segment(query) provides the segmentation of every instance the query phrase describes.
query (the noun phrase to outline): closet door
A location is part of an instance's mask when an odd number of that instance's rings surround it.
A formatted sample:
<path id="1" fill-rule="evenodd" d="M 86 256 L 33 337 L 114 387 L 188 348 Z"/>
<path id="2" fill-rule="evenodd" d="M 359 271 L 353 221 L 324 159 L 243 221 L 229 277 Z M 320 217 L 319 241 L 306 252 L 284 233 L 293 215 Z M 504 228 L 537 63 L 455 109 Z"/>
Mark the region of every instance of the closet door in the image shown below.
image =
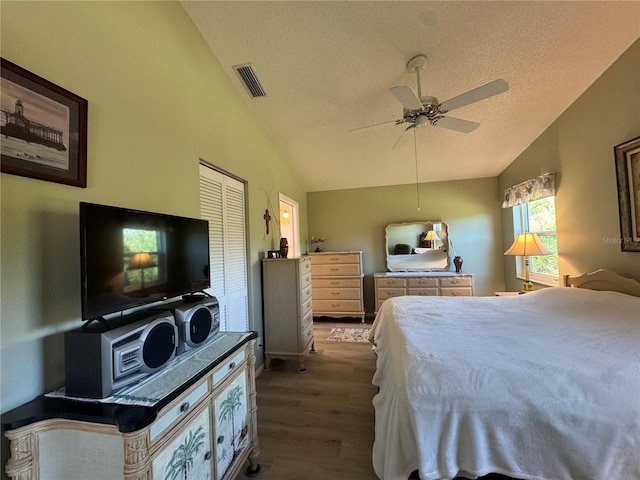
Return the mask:
<path id="1" fill-rule="evenodd" d="M 245 214 L 245 187 L 243 183 L 202 164 L 200 164 L 200 175 L 201 217 L 209 221 L 210 261 L 211 288 L 207 291 L 218 299 L 220 306 L 220 319 L 221 331 L 249 331 L 248 310 L 248 293 Z"/>

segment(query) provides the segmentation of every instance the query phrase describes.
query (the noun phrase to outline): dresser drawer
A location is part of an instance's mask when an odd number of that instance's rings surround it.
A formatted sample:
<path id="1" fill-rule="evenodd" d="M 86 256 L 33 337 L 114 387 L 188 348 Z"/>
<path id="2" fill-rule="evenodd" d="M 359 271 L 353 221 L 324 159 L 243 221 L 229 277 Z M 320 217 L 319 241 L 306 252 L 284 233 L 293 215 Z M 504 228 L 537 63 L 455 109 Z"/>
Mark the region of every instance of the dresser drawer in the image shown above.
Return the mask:
<path id="1" fill-rule="evenodd" d="M 438 288 L 438 278 L 432 277 L 419 277 L 415 278 L 407 278 L 408 288 L 418 288 L 431 287 Z"/>
<path id="2" fill-rule="evenodd" d="M 209 390 L 208 381 L 204 381 L 189 393 L 178 401 L 169 406 L 167 410 L 162 413 L 151 425 L 149 434 L 151 442 L 168 428 L 183 417 L 208 394 Z"/>
<path id="3" fill-rule="evenodd" d="M 303 304 L 309 300 L 311 298 L 313 289 L 311 285 L 309 285 L 301 291 L 301 304 Z"/>
<path id="4" fill-rule="evenodd" d="M 304 331 L 308 328 L 313 326 L 313 313 L 312 309 L 309 309 L 303 316 L 301 323 L 301 330 Z"/>
<path id="5" fill-rule="evenodd" d="M 472 281 L 471 277 L 446 276 L 440 278 L 440 287 L 472 287 Z"/>
<path id="6" fill-rule="evenodd" d="M 440 291 L 441 296 L 473 296 L 472 287 L 449 287 L 447 288 L 441 288 Z"/>
<path id="7" fill-rule="evenodd" d="M 396 277 L 383 277 L 381 278 L 375 278 L 376 288 L 395 287 L 405 287 L 405 279 Z"/>
<path id="8" fill-rule="evenodd" d="M 301 332 L 300 343 L 300 350 L 306 352 L 310 347 L 313 341 L 313 325 L 311 324 L 305 329 Z"/>
<path id="9" fill-rule="evenodd" d="M 245 351 L 244 349 L 227 359 L 226 358 L 225 362 L 218 366 L 214 371 L 213 376 L 213 380 L 214 388 L 224 380 L 246 357 Z"/>
<path id="10" fill-rule="evenodd" d="M 361 300 L 361 290 L 357 288 L 343 288 L 339 289 L 323 288 L 313 288 L 313 298 L 319 300 Z"/>
<path id="11" fill-rule="evenodd" d="M 343 253 L 337 254 L 331 254 L 313 255 L 313 265 L 341 264 L 360 264 L 360 254 L 356 253 Z"/>
<path id="12" fill-rule="evenodd" d="M 305 288 L 310 285 L 311 285 L 312 281 L 312 277 L 310 269 L 309 270 L 306 274 L 305 274 L 300 277 L 300 288 L 301 290 Z"/>
<path id="13" fill-rule="evenodd" d="M 360 289 L 362 285 L 362 281 L 361 278 L 318 278 L 313 279 L 313 288 L 355 288 Z"/>
<path id="14" fill-rule="evenodd" d="M 313 306 L 314 314 L 316 315 L 323 312 L 356 312 L 360 313 L 362 310 L 361 300 L 319 300 L 313 299 Z"/>
<path id="15" fill-rule="evenodd" d="M 378 301 L 383 301 L 389 298 L 401 296 L 406 295 L 406 288 L 379 288 L 377 291 L 377 297 Z"/>
<path id="16" fill-rule="evenodd" d="M 300 275 L 302 276 L 311 271 L 311 261 L 310 257 L 306 256 L 302 256 L 304 257 L 300 257 Z"/>
<path id="17" fill-rule="evenodd" d="M 312 275 L 314 276 L 360 276 L 361 274 L 360 264 L 314 264 L 312 266 Z"/>
<path id="18" fill-rule="evenodd" d="M 417 296 L 438 296 L 439 294 L 439 290 L 436 286 L 436 288 L 409 288 L 408 291 L 408 295 Z"/>
<path id="19" fill-rule="evenodd" d="M 312 296 L 309 297 L 302 302 L 301 301 L 300 316 L 303 317 L 308 313 L 312 311 L 313 302 L 312 301 Z"/>

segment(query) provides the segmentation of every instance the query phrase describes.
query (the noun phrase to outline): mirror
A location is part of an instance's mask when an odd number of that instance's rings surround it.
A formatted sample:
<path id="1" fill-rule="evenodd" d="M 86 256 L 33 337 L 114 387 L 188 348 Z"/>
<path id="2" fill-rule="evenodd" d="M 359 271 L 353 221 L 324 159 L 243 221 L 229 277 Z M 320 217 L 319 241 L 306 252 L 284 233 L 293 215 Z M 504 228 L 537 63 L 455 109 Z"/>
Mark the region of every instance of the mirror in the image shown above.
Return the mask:
<path id="1" fill-rule="evenodd" d="M 394 224 L 388 225 L 386 229 L 386 247 L 387 271 L 446 271 L 450 268 L 448 228 L 446 224 L 440 221 L 428 221 Z"/>

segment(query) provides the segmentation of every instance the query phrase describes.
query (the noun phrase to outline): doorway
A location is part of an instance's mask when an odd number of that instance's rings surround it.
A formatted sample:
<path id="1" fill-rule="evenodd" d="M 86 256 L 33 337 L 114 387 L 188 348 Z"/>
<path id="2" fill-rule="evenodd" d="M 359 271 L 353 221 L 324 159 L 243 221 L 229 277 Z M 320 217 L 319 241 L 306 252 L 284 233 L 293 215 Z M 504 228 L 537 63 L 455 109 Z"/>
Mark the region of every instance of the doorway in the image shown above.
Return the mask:
<path id="1" fill-rule="evenodd" d="M 286 237 L 288 241 L 290 257 L 299 257 L 301 252 L 300 248 L 298 211 L 299 207 L 298 202 L 280 193 L 279 194 L 279 220 L 281 237 Z"/>

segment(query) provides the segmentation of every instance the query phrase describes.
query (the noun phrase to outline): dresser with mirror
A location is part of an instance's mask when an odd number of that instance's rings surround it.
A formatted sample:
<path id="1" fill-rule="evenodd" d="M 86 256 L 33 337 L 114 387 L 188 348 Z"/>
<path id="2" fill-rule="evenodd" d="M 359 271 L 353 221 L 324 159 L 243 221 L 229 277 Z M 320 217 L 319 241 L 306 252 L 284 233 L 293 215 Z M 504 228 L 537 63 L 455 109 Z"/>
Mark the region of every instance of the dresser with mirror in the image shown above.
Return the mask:
<path id="1" fill-rule="evenodd" d="M 405 295 L 450 296 L 472 296 L 474 293 L 473 274 L 451 272 L 450 239 L 447 224 L 439 220 L 431 221 L 396 223 L 388 225 L 385 232 L 386 240 L 386 258 L 387 272 L 374 274 L 375 312 L 379 310 L 381 304 L 388 298 Z"/>

